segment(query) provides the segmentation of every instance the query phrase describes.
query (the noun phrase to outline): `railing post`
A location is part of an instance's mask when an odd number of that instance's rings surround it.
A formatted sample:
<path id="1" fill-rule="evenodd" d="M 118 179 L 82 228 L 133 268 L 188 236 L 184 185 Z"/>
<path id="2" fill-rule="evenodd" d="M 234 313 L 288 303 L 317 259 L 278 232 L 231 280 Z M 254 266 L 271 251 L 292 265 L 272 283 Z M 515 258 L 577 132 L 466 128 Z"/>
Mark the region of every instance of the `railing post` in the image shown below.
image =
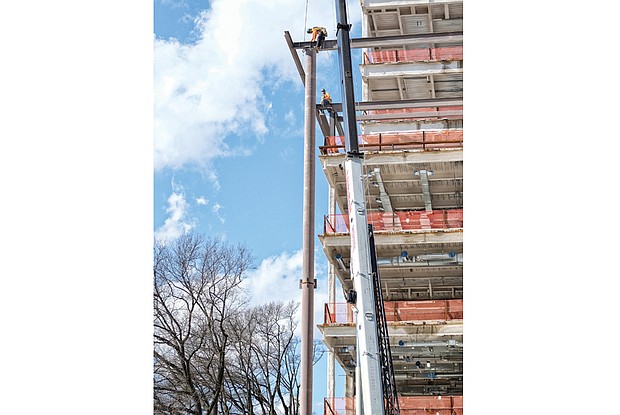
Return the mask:
<path id="1" fill-rule="evenodd" d="M 398 301 L 394 301 L 393 303 L 392 301 L 393 307 L 393 321 L 401 321 L 399 314 L 399 303 Z"/>
<path id="2" fill-rule="evenodd" d="M 327 320 L 331 320 L 329 316 L 329 311 L 327 302 L 324 306 L 324 324 L 328 324 L 331 322 Z"/>
<path id="3" fill-rule="evenodd" d="M 347 313 L 346 316 L 346 323 L 353 323 L 353 314 L 352 305 L 349 303 L 345 303 Z"/>
<path id="4" fill-rule="evenodd" d="M 330 403 L 329 405 L 328 399 L 324 398 L 324 415 L 335 415 L 333 409 L 332 410 Z M 329 413 L 327 412 L 329 409 Z"/>

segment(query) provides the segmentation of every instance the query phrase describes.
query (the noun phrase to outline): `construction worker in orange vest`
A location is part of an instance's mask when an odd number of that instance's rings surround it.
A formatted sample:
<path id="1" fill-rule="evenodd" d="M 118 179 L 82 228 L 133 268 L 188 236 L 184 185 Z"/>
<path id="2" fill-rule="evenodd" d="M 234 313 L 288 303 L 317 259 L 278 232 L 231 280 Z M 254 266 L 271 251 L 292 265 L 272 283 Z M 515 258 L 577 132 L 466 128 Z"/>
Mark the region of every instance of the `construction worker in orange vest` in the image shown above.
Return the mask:
<path id="1" fill-rule="evenodd" d="M 327 36 L 327 32 L 326 28 L 317 26 L 310 28 L 307 31 L 308 34 L 312 33 L 312 36 L 310 41 L 311 43 L 315 41 L 316 40 L 317 42 L 316 47 L 318 48 L 322 48 L 324 40 Z"/>
<path id="2" fill-rule="evenodd" d="M 321 92 L 322 93 L 321 100 L 321 105 L 326 106 L 330 106 L 332 102 L 332 100 L 330 94 L 324 89 L 322 89 Z"/>

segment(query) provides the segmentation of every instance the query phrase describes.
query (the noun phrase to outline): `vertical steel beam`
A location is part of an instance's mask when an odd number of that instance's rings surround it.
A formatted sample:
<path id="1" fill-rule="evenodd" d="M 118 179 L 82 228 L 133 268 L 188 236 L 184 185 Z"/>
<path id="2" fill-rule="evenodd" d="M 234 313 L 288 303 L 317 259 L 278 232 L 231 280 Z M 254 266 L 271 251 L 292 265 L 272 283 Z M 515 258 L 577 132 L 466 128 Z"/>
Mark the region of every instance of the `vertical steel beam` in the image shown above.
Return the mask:
<path id="1" fill-rule="evenodd" d="M 363 415 L 363 407 L 364 409 L 362 398 L 362 386 L 361 370 L 359 362 L 360 362 L 360 357 L 359 348 L 356 343 L 356 358 L 355 381 L 355 403 L 356 415 L 358 414 Z"/>
<path id="2" fill-rule="evenodd" d="M 383 391 L 378 337 L 375 308 L 375 299 L 372 284 L 372 276 L 370 258 L 370 250 L 363 183 L 361 157 L 349 157 L 345 162 L 345 170 L 348 201 L 349 222 L 351 241 L 351 257 L 350 272 L 354 288 L 357 294 L 356 308 L 357 344 L 359 351 L 359 359 L 357 363 L 360 367 L 361 379 L 361 387 L 363 407 L 356 408 L 356 413 L 363 413 L 367 415 L 384 415 L 383 398 Z"/>
<path id="3" fill-rule="evenodd" d="M 425 211 L 433 211 L 432 204 L 432 199 L 431 197 L 428 176 L 429 172 L 426 170 L 420 170 L 418 174 L 419 174 L 421 187 L 423 195 L 423 199 L 425 206 Z"/>
<path id="4" fill-rule="evenodd" d="M 331 110 L 328 110 L 329 122 L 329 135 L 334 136 L 336 135 L 336 133 L 337 113 L 333 110 L 329 109 Z M 330 213 L 332 213 L 331 210 Z"/>
<path id="5" fill-rule="evenodd" d="M 345 397 L 350 398 L 354 398 L 355 396 L 355 374 L 352 375 L 346 374 L 345 381 Z"/>
<path id="6" fill-rule="evenodd" d="M 301 288 L 302 292 L 301 307 L 301 371 L 300 394 L 300 415 L 312 415 L 312 386 L 313 334 L 314 290 L 315 286 L 314 271 L 314 222 L 315 200 L 315 151 L 316 85 L 316 53 L 313 48 L 308 48 L 304 50 L 306 55 L 305 86 L 305 117 L 304 140 L 304 172 L 303 211 L 302 272 Z"/>
<path id="7" fill-rule="evenodd" d="M 361 161 L 363 156 L 359 151 L 350 47 L 350 26 L 347 21 L 346 0 L 336 0 L 337 25 L 338 29 L 337 40 L 343 100 L 342 106 L 347 156 L 345 167 L 351 248 L 351 258 L 350 273 L 357 296 L 356 309 L 357 345 L 359 376 L 357 384 L 356 414 L 375 415 L 384 415 L 383 392 L 379 349 L 371 266 L 366 204 Z"/>
<path id="8" fill-rule="evenodd" d="M 358 143 L 357 124 L 355 116 L 354 83 L 353 85 L 352 66 L 349 29 L 350 27 L 347 20 L 346 5 L 344 0 L 337 0 L 336 10 L 338 27 L 337 36 L 338 53 L 341 82 L 341 89 L 343 100 L 342 107 L 346 146 L 347 152 L 358 153 Z"/>
<path id="9" fill-rule="evenodd" d="M 335 397 L 335 354 L 333 350 L 328 350 L 327 371 L 327 397 L 331 399 Z M 335 268 L 333 264 L 328 261 L 328 305 L 335 307 L 336 294 L 336 287 Z M 335 189 L 329 185 L 328 198 L 328 213 L 331 217 L 335 217 L 336 211 Z M 330 123 L 330 128 L 335 128 L 335 121 L 334 112 L 330 111 L 331 122 Z"/>

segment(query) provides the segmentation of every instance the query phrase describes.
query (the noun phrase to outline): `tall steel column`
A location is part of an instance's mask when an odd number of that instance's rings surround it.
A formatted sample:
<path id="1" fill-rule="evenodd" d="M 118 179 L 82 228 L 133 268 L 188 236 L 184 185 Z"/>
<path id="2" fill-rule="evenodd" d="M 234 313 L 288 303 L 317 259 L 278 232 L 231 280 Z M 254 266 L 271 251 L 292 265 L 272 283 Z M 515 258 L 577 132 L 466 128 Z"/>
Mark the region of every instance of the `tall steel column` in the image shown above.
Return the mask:
<path id="1" fill-rule="evenodd" d="M 335 354 L 333 350 L 328 350 L 327 371 L 327 398 L 335 398 Z M 328 264 L 328 304 L 335 309 L 336 291 L 336 284 L 335 267 L 330 261 Z M 331 186 L 329 187 L 328 202 L 328 214 L 331 215 L 336 215 L 335 189 Z M 336 216 L 329 216 L 334 217 Z"/>
<path id="2" fill-rule="evenodd" d="M 311 48 L 306 48 L 305 93 L 304 163 L 303 221 L 302 266 L 302 275 L 301 288 L 302 292 L 301 307 L 301 371 L 300 394 L 300 415 L 312 415 L 312 390 L 313 330 L 314 290 L 315 286 L 314 271 L 314 223 L 315 201 L 315 155 L 316 81 L 316 51 Z"/>
<path id="3" fill-rule="evenodd" d="M 327 394 L 328 398 L 335 398 L 335 354 L 333 350 L 328 350 L 327 371 Z M 336 285 L 335 266 L 330 262 L 328 262 L 328 304 L 333 307 L 335 312 L 336 292 Z M 336 210 L 336 203 L 335 188 L 329 186 L 328 197 L 328 214 L 335 218 Z M 328 110 L 330 135 L 335 137 L 336 131 L 337 113 L 331 109 Z"/>
<path id="4" fill-rule="evenodd" d="M 384 415 L 384 409 L 381 367 L 377 329 L 370 254 L 370 246 L 367 222 L 366 200 L 363 180 L 362 155 L 359 150 L 354 94 L 349 32 L 351 27 L 348 23 L 345 0 L 336 0 L 336 12 L 338 27 L 337 40 L 342 93 L 343 99 L 342 107 L 347 155 L 344 165 L 346 181 L 351 247 L 351 255 L 350 272 L 354 289 L 357 294 L 356 308 L 357 348 L 359 375 L 356 379 L 356 414 L 377 415 Z"/>

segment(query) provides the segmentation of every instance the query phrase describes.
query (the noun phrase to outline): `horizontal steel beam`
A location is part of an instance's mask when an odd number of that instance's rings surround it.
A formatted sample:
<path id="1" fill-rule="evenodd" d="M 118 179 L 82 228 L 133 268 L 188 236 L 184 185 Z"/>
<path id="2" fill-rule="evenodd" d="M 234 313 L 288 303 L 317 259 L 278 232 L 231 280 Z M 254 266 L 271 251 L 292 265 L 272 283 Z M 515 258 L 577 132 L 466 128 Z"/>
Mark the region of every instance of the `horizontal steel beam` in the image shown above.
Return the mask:
<path id="1" fill-rule="evenodd" d="M 442 151 L 424 152 L 409 152 L 402 154 L 399 158 L 400 163 L 412 163 L 416 164 L 427 163 L 462 163 L 463 159 L 463 148 L 457 149 L 446 149 Z M 393 155 L 389 155 L 378 153 L 367 153 L 364 155 L 365 165 L 370 166 L 380 165 L 388 163 L 393 163 Z M 338 168 L 343 162 L 346 157 L 346 153 L 339 153 L 326 157 L 319 155 L 324 169 L 333 168 Z M 450 166 L 450 177 L 445 176 L 436 170 L 435 177 L 439 177 L 447 179 L 452 178 L 455 180 L 463 180 L 462 171 L 452 172 L 457 166 Z M 337 182 L 344 184 L 344 178 L 341 182 Z M 439 167 L 434 164 L 433 167 Z"/>
<path id="2" fill-rule="evenodd" d="M 456 110 L 454 111 L 423 112 L 400 113 L 388 114 L 362 114 L 357 117 L 358 121 L 377 120 L 404 119 L 432 118 L 453 117 L 463 117 L 463 110 Z"/>
<path id="3" fill-rule="evenodd" d="M 388 101 L 378 101 L 356 102 L 355 107 L 357 111 L 361 111 L 387 109 L 416 108 L 451 106 L 458 106 L 463 105 L 463 98 L 431 98 L 427 99 L 404 100 Z M 333 103 L 329 106 L 338 112 L 342 111 L 342 103 Z M 317 103 L 317 110 L 326 109 L 323 105 Z"/>
<path id="4" fill-rule="evenodd" d="M 364 38 L 357 38 L 351 39 L 351 48 L 359 49 L 360 48 L 383 47 L 401 47 L 404 45 L 409 45 L 433 43 L 449 43 L 462 44 L 463 40 L 463 31 L 458 32 L 436 33 L 427 33 L 392 36 Z M 325 39 L 323 47 L 319 50 L 337 50 L 337 41 Z M 297 49 L 302 49 L 312 47 L 314 42 L 305 41 L 307 42 L 292 42 L 292 48 Z"/>
<path id="5" fill-rule="evenodd" d="M 385 245 L 404 245 L 411 246 L 412 249 L 422 248 L 427 245 L 433 245 L 440 244 L 461 246 L 463 242 L 463 228 L 449 228 L 447 229 L 410 230 L 400 231 L 394 231 L 386 233 L 375 233 L 377 247 L 381 247 Z M 333 249 L 340 248 L 345 249 L 350 249 L 350 237 L 347 232 L 337 234 L 322 234 L 317 236 L 325 248 Z"/>
<path id="6" fill-rule="evenodd" d="M 303 85 L 305 86 L 305 72 L 296 50 L 292 47 L 293 43 L 289 32 L 285 30 L 284 36 L 299 74 Z M 316 118 L 320 128 L 324 136 L 329 136 L 329 126 L 325 116 L 316 111 Z"/>

